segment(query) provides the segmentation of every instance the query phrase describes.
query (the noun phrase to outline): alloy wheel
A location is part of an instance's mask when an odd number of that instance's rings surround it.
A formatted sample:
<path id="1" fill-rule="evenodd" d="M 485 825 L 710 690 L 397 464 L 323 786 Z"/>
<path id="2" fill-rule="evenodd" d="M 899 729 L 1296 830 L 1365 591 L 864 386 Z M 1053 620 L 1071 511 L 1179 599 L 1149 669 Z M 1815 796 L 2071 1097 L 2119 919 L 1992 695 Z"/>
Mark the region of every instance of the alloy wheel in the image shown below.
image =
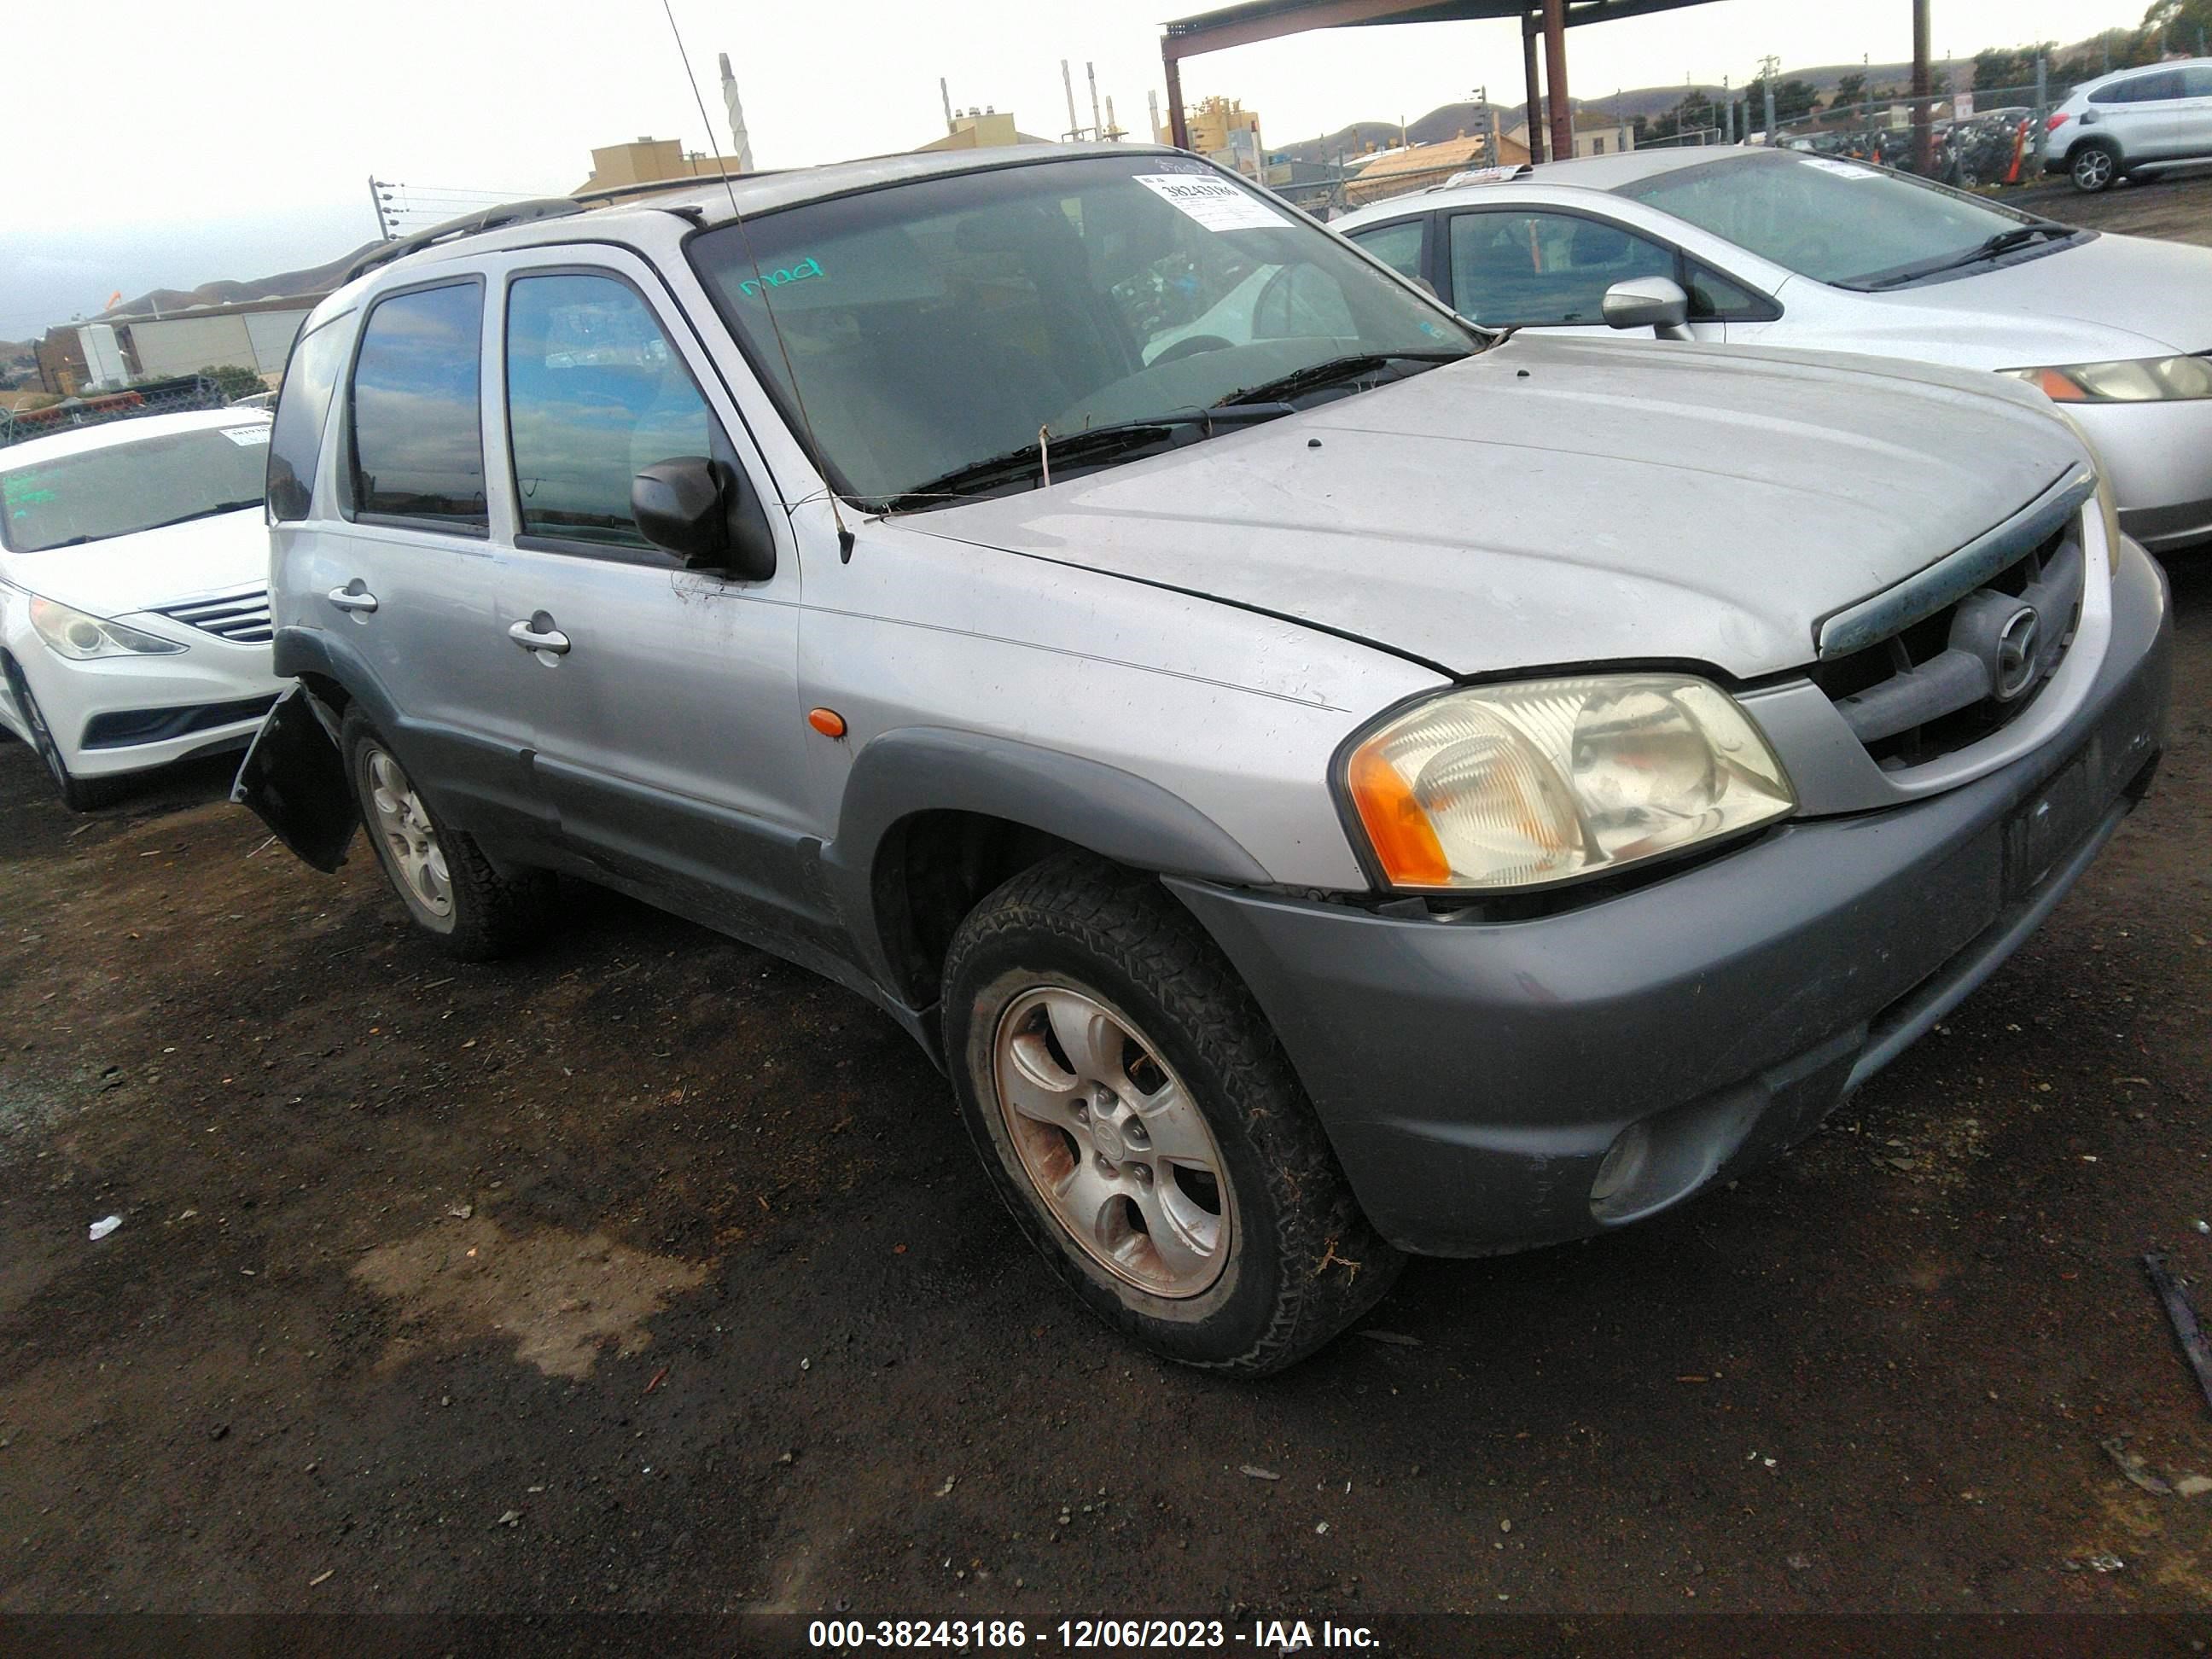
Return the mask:
<path id="1" fill-rule="evenodd" d="M 2113 163 L 2111 155 L 2102 149 L 2090 149 L 2075 159 L 2073 172 L 2075 183 L 2085 191 L 2094 191 L 2106 188 L 2112 180 Z"/>
<path id="2" fill-rule="evenodd" d="M 1030 990 L 1012 1002 L 1000 1019 L 994 1042 L 994 1082 L 1005 1126 L 1032 1187 L 1048 1211 L 1090 1258 L 1110 1273 L 1144 1291 L 1173 1300 L 1199 1296 L 1214 1284 L 1227 1264 L 1234 1240 L 1235 1214 L 1221 1152 L 1194 1099 L 1144 1034 L 1094 998 L 1071 988 L 1054 986 Z"/>
<path id="3" fill-rule="evenodd" d="M 380 838 L 389 866 L 409 895 L 423 910 L 441 920 L 453 915 L 453 890 L 447 865 L 430 817 L 402 768 L 386 750 L 371 745 L 363 760 L 376 835 Z"/>

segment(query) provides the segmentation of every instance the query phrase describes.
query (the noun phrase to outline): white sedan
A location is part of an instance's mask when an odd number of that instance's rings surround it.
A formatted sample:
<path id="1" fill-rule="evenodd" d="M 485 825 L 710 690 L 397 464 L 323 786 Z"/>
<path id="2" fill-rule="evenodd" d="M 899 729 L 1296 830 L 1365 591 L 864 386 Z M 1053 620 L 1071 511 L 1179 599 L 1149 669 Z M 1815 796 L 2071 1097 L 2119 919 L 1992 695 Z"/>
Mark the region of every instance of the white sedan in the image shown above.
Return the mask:
<path id="1" fill-rule="evenodd" d="M 1646 151 L 1555 163 L 1503 181 L 1450 187 L 1374 204 L 1331 224 L 1401 274 L 1427 283 L 1461 313 L 1484 325 L 1555 330 L 1651 327 L 1662 337 L 1886 356 L 2006 373 L 2039 386 L 2103 452 L 2130 535 L 2161 554 L 2212 541 L 2212 250 L 2083 230 L 1866 164 L 1777 149 L 1727 147 Z"/>
<path id="2" fill-rule="evenodd" d="M 225 410 L 121 420 L 0 448 L 0 724 L 34 747 L 69 806 L 82 811 L 114 798 L 129 775 L 205 752 L 246 746 L 283 685 L 271 672 L 267 532 L 262 507 L 270 422 L 261 411 Z"/>

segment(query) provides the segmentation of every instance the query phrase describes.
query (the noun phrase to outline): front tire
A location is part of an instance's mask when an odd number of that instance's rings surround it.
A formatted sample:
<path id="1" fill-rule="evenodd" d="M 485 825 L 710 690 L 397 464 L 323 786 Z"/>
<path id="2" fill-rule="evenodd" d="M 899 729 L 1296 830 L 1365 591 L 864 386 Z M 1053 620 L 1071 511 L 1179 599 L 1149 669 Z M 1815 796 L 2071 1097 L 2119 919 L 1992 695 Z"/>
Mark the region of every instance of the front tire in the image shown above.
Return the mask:
<path id="1" fill-rule="evenodd" d="M 1255 1375 L 1284 1369 L 1328 1341 L 1388 1291 L 1403 1261 L 1366 1224 L 1286 1058 L 1253 998 L 1193 920 L 1152 878 L 1072 854 L 1024 871 L 988 897 L 959 927 L 946 960 L 945 1045 L 964 1121 L 1014 1219 L 1079 1297 L 1105 1322 L 1162 1356 L 1188 1365 Z"/>
<path id="2" fill-rule="evenodd" d="M 506 956 L 538 941 L 548 928 L 555 890 L 551 873 L 535 870 L 504 875 L 494 866 L 472 836 L 444 825 L 419 792 L 382 734 L 357 708 L 349 708 L 341 726 L 342 747 L 365 828 L 382 869 L 416 926 L 434 939 L 446 953 L 459 960 L 483 961 Z"/>
<path id="3" fill-rule="evenodd" d="M 65 805 L 73 812 L 88 813 L 114 804 L 129 793 L 133 781 L 129 775 L 82 778 L 71 772 L 34 696 L 17 665 L 11 659 L 3 664 L 10 691 L 31 734 L 32 746 L 46 769 Z"/>
<path id="4" fill-rule="evenodd" d="M 2094 195 L 2109 189 L 2122 174 L 2119 155 L 2111 146 L 2100 142 L 2090 142 L 2079 148 L 2069 159 L 2069 172 L 2076 190 Z"/>

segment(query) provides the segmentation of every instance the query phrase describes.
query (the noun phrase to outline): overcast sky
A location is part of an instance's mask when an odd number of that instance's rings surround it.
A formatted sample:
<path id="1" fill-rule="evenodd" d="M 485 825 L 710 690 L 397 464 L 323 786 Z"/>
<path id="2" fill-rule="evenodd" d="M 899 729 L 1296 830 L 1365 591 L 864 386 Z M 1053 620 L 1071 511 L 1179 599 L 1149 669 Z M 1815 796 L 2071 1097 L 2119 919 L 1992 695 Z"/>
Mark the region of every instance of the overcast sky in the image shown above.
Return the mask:
<path id="1" fill-rule="evenodd" d="M 715 55 L 727 51 L 737 70 L 757 165 L 784 167 L 915 147 L 942 131 L 938 76 L 948 77 L 954 102 L 1013 111 L 1026 131 L 1056 137 L 1067 125 L 1059 60 L 1073 59 L 1082 121 L 1091 118 L 1082 65 L 1091 60 L 1122 125 L 1141 135 L 1149 91 L 1163 94 L 1158 21 L 1184 11 L 1178 0 L 816 0 L 774 6 L 675 0 L 676 15 L 715 127 L 702 126 L 659 0 L 230 0 L 189 15 L 174 0 L 13 1 L 5 27 L 9 144 L 0 149 L 0 337 L 21 337 L 124 294 L 317 264 L 374 235 L 368 176 L 404 182 L 423 206 L 437 188 L 505 194 L 565 193 L 588 173 L 590 149 L 648 134 L 702 148 L 724 143 Z M 1519 32 L 1504 21 L 1326 31 L 1206 57 L 1184 65 L 1186 98 L 1224 93 L 1260 111 L 1268 142 L 1287 143 L 1362 119 L 1413 118 L 1486 83 L 1498 102 L 1520 100 Z M 1692 9 L 1573 31 L 1569 52 L 1577 96 L 1681 79 L 1747 81 L 1770 51 L 1790 66 L 1910 57 L 1909 0 L 1719 0 Z M 1966 58 L 1984 46 L 2083 36 L 2141 20 L 2146 0 L 1935 0 L 1936 51 Z"/>

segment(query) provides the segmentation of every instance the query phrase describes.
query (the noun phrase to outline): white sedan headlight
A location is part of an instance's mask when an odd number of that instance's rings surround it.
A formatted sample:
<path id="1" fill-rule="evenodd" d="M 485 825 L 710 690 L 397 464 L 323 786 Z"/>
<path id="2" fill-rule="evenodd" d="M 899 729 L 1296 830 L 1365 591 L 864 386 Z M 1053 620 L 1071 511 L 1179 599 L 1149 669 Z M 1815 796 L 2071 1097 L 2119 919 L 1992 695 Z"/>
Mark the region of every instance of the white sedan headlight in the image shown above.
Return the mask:
<path id="1" fill-rule="evenodd" d="M 2178 356 L 2172 357 L 2006 370 L 2001 372 L 2036 386 L 2055 403 L 2134 403 L 2212 398 L 2212 356 Z"/>
<path id="2" fill-rule="evenodd" d="M 119 655 L 174 653 L 186 650 L 185 644 L 166 640 L 112 621 L 102 619 L 44 598 L 33 597 L 29 600 L 29 617 L 35 630 L 50 647 L 64 657 L 79 660 Z"/>
<path id="3" fill-rule="evenodd" d="M 1719 688 L 1695 678 L 1656 672 L 1582 677 L 1466 689 L 1433 697 L 1381 726 L 1356 744 L 1346 763 L 1343 784 L 1383 880 L 1395 890 L 1442 891 L 1534 888 L 1590 876 L 1749 830 L 1789 814 L 1796 801 L 1782 765 L 1747 715 Z"/>

